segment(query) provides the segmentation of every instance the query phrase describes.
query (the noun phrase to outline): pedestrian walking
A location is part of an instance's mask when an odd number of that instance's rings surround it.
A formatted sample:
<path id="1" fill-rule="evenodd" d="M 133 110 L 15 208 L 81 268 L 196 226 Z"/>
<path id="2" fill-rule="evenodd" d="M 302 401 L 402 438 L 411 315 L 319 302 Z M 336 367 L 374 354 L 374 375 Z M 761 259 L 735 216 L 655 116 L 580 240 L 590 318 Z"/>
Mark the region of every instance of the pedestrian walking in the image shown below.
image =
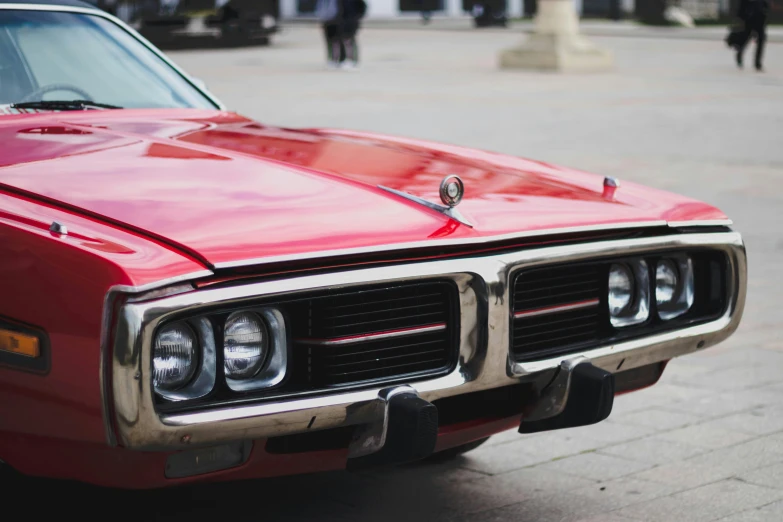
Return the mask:
<path id="1" fill-rule="evenodd" d="M 416 0 L 416 5 L 421 14 L 422 19 L 422 23 L 426 25 L 430 22 L 431 18 L 432 12 L 428 5 L 429 4 L 428 0 Z"/>
<path id="2" fill-rule="evenodd" d="M 326 42 L 327 58 L 327 66 L 331 68 L 337 68 L 344 59 L 344 50 L 342 47 L 341 31 L 343 22 L 342 17 L 342 0 L 317 0 L 315 13 L 322 25 Z"/>
<path id="3" fill-rule="evenodd" d="M 739 68 L 743 68 L 743 55 L 746 47 L 754 34 L 756 40 L 755 67 L 757 71 L 762 71 L 763 67 L 762 63 L 766 37 L 767 16 L 769 9 L 769 0 L 741 0 L 738 12 L 738 16 L 744 23 L 744 29 L 738 39 L 736 47 L 736 63 Z"/>
<path id="4" fill-rule="evenodd" d="M 341 64 L 343 68 L 353 69 L 358 66 L 359 55 L 358 46 L 356 38 L 360 25 L 361 20 L 365 15 L 367 7 L 365 0 L 340 0 L 342 4 L 342 22 L 340 30 L 341 47 L 344 52 L 344 60 Z"/>

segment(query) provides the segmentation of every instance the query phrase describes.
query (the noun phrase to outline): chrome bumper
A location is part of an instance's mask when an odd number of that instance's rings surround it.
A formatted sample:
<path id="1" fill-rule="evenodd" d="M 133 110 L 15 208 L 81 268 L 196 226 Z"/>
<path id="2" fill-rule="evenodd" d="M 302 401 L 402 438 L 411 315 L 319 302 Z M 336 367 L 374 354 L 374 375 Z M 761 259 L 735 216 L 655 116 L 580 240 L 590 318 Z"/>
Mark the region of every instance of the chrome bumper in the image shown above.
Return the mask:
<path id="1" fill-rule="evenodd" d="M 342 288 L 371 283 L 408 281 L 420 279 L 447 278 L 458 284 L 460 300 L 460 355 L 456 369 L 448 375 L 409 384 L 426 401 L 518 383 L 533 378 L 537 372 L 557 368 L 565 358 L 586 357 L 596 366 L 611 372 L 630 369 L 694 352 L 722 341 L 737 329 L 744 306 L 746 287 L 746 256 L 741 236 L 733 231 L 607 241 L 532 249 L 482 257 L 436 261 L 384 267 L 203 290 L 124 305 L 118 314 L 111 364 L 112 398 L 119 444 L 129 448 L 146 450 L 177 449 L 216 442 L 270 437 L 375 422 L 383 412 L 382 387 L 317 396 L 309 395 L 289 396 L 276 400 L 191 413 L 161 414 L 156 411 L 149 372 L 151 337 L 158 323 L 184 310 L 196 312 L 206 306 L 239 304 L 263 296 L 288 295 L 320 289 Z M 690 247 L 711 248 L 728 254 L 729 302 L 725 315 L 712 322 L 618 344 L 606 345 L 572 355 L 522 363 L 513 362 L 509 356 L 509 283 L 516 271 L 533 266 L 615 255 L 630 255 Z"/>

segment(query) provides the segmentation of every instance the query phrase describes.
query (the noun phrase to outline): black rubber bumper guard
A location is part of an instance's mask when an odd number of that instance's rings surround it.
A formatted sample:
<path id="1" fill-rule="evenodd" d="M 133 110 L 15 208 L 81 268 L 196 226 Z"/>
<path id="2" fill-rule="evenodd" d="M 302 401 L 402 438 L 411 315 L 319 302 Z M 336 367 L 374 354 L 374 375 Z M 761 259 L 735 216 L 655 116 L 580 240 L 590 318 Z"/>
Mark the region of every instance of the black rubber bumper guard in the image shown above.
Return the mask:
<path id="1" fill-rule="evenodd" d="M 414 389 L 407 385 L 383 390 L 379 398 L 384 402 L 383 415 L 377 422 L 357 428 L 349 448 L 347 469 L 351 471 L 402 464 L 426 458 L 434 452 L 438 431 L 438 410 L 432 403 L 420 398 Z M 611 412 L 615 390 L 614 375 L 593 365 L 585 358 L 564 360 L 553 379 L 533 397 L 525 410 L 518 432 L 525 434 L 594 424 L 607 418 Z"/>

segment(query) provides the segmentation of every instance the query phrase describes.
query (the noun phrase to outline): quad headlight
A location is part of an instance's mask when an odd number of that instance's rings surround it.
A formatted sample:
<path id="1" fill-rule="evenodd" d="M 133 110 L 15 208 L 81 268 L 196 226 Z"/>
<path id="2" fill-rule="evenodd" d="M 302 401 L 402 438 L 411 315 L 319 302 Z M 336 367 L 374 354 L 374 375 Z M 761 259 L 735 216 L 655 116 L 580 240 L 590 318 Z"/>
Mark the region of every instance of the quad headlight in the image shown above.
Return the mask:
<path id="1" fill-rule="evenodd" d="M 655 292 L 658 315 L 662 320 L 670 320 L 687 312 L 694 303 L 694 286 L 693 263 L 691 258 L 687 256 L 680 256 L 675 258 L 664 258 L 657 262 L 655 278 L 656 282 Z"/>
<path id="2" fill-rule="evenodd" d="M 177 390 L 189 382 L 195 372 L 197 361 L 197 356 L 199 349 L 198 340 L 193 330 L 184 322 L 177 322 L 162 329 L 156 336 L 153 353 L 153 383 L 156 390 L 164 392 Z"/>
<path id="3" fill-rule="evenodd" d="M 634 286 L 633 275 L 630 269 L 625 265 L 614 264 L 610 269 L 609 277 L 608 302 L 611 317 L 617 317 L 632 304 L 634 297 Z"/>
<path id="4" fill-rule="evenodd" d="M 226 377 L 234 379 L 246 379 L 251 378 L 257 374 L 263 365 L 269 352 L 269 338 L 265 325 L 259 316 L 252 312 L 234 312 L 227 318 L 224 330 L 224 369 Z"/>
<path id="5" fill-rule="evenodd" d="M 232 391 L 248 391 L 274 387 L 282 382 L 286 374 L 288 358 L 284 320 L 280 311 L 273 308 L 261 308 L 178 321 L 165 325 L 158 330 L 153 340 L 152 361 L 152 379 L 155 392 L 164 399 L 176 401 L 200 398 L 210 394 L 220 378 Z M 222 345 L 222 373 L 216 347 Z M 216 332 L 222 332 L 222 338 L 218 344 Z"/>
<path id="6" fill-rule="evenodd" d="M 224 375 L 226 384 L 232 391 L 248 391 L 270 388 L 282 383 L 287 371 L 288 353 L 284 317 L 278 309 L 270 307 L 231 313 L 225 320 L 223 342 Z"/>
<path id="7" fill-rule="evenodd" d="M 618 328 L 644 323 L 649 317 L 650 303 L 650 295 L 648 266 L 645 260 L 635 260 L 624 263 L 615 263 L 610 266 L 608 281 L 608 302 L 611 325 Z"/>
<path id="8" fill-rule="evenodd" d="M 169 400 L 181 400 L 198 398 L 207 395 L 214 387 L 216 376 L 215 368 L 216 354 L 212 328 L 210 321 L 204 317 L 196 319 L 171 323 L 159 329 L 153 340 L 152 365 L 152 374 L 153 386 L 157 394 Z"/>
<path id="9" fill-rule="evenodd" d="M 614 263 L 609 267 L 607 301 L 611 325 L 616 328 L 620 328 L 643 323 L 649 319 L 653 289 L 655 298 L 655 309 L 660 320 L 668 321 L 684 314 L 691 308 L 694 302 L 694 272 L 692 258 L 686 255 L 675 255 L 654 260 L 632 260 Z M 651 277 L 654 277 L 654 289 L 651 288 Z M 650 271 L 649 266 L 654 266 L 654 272 Z"/>

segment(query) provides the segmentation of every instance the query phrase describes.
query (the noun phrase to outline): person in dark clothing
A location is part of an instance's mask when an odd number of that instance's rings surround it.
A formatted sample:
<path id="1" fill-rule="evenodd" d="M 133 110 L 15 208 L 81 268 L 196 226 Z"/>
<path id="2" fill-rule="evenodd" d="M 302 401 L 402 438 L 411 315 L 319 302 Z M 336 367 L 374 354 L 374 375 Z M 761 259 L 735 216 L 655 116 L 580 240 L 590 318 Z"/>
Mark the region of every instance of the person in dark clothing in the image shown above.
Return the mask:
<path id="1" fill-rule="evenodd" d="M 344 54 L 341 64 L 343 68 L 355 68 L 358 64 L 358 46 L 356 40 L 356 36 L 360 26 L 360 22 L 366 12 L 367 5 L 365 0 L 340 0 L 342 9 L 342 22 L 340 28 L 340 32 L 341 48 Z"/>
<path id="2" fill-rule="evenodd" d="M 743 57 L 744 51 L 752 36 L 755 35 L 756 39 L 755 68 L 759 71 L 763 70 L 762 62 L 766 36 L 767 14 L 769 10 L 769 0 L 741 0 L 738 12 L 738 16 L 744 23 L 744 30 L 739 40 L 740 40 L 736 48 L 736 62 L 739 68 L 743 68 Z"/>
<path id="3" fill-rule="evenodd" d="M 431 17 L 432 13 L 431 9 L 430 9 L 427 4 L 430 3 L 426 0 L 416 0 L 415 4 L 420 12 L 422 17 L 422 23 L 426 25 L 430 22 Z"/>
<path id="4" fill-rule="evenodd" d="M 318 0 L 315 12 L 322 24 L 323 29 L 326 42 L 328 66 L 332 68 L 337 68 L 344 59 L 344 52 L 342 48 L 341 33 L 341 27 L 343 19 L 342 6 L 342 0 Z"/>

